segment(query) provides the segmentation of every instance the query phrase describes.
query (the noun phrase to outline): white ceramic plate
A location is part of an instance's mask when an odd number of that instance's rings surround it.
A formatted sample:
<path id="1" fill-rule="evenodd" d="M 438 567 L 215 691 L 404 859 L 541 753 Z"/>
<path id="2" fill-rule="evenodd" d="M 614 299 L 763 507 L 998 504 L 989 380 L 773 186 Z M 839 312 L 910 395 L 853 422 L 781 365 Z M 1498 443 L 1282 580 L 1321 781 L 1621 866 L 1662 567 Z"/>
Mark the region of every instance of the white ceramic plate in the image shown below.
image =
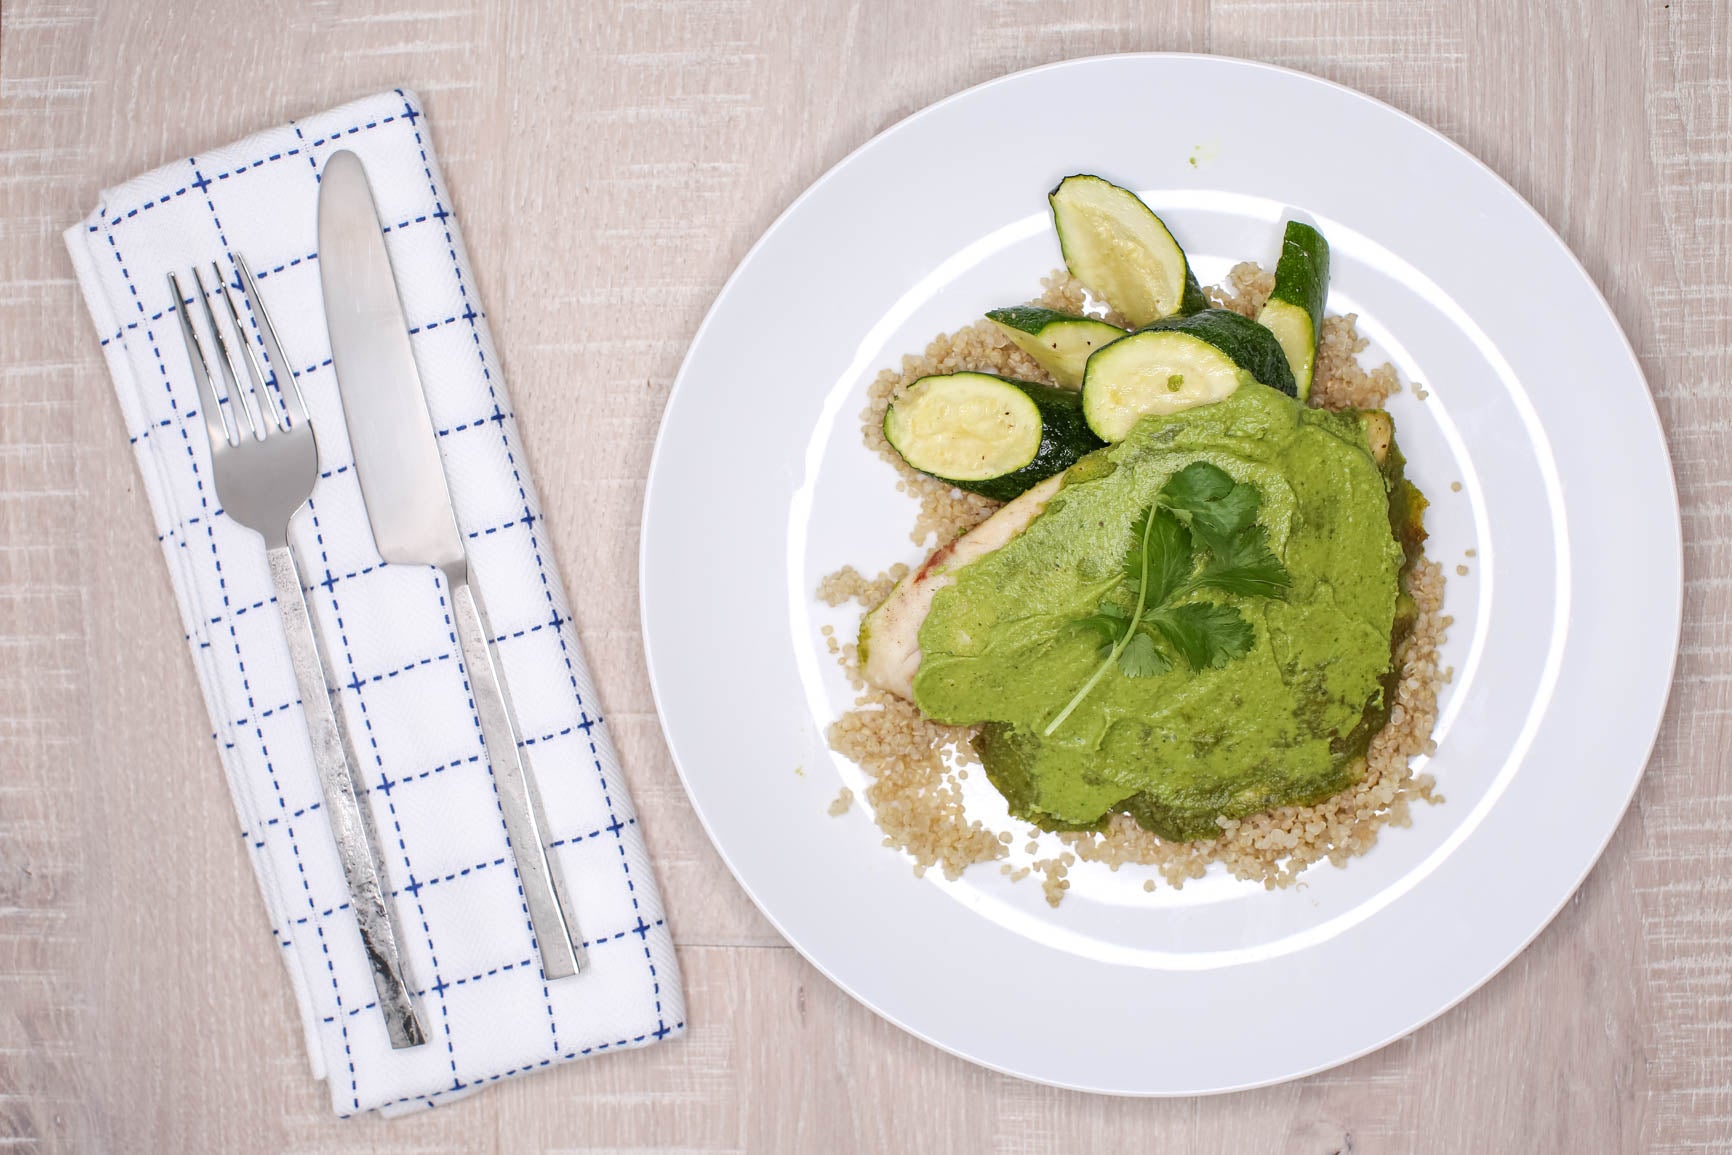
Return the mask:
<path id="1" fill-rule="evenodd" d="M 1663 436 L 1636 360 L 1596 287 L 1546 223 L 1490 170 L 1435 132 L 1371 98 L 1302 74 L 1218 57 L 1150 55 L 1081 60 L 1010 76 L 939 103 L 870 141 L 800 196 L 739 265 L 695 338 L 668 405 L 646 493 L 641 588 L 647 660 L 668 741 L 700 818 L 741 884 L 796 949 L 867 1006 L 931 1043 L 993 1068 L 1053 1084 L 1123 1094 L 1205 1094 L 1275 1082 L 1341 1063 L 1416 1029 L 1486 981 L 1545 926 L 1590 869 L 1625 810 L 1655 740 L 1675 657 L 1681 605 L 1681 544 L 1676 497 Z M 1180 891 L 1143 892 L 1144 873 L 1077 866 L 1064 905 L 1049 909 L 1034 878 L 1014 885 L 988 865 L 949 883 L 884 848 L 864 804 L 835 819 L 825 809 L 843 783 L 862 789 L 864 774 L 828 750 L 823 730 L 852 700 L 819 629 L 852 630 L 858 611 L 825 608 L 812 595 L 820 577 L 848 562 L 868 573 L 924 555 L 907 537 L 914 507 L 858 437 L 865 388 L 877 371 L 986 310 L 1038 294 L 1040 276 L 1061 264 L 1044 197 L 1059 177 L 1094 171 L 1138 190 L 1170 224 L 1207 284 L 1240 258 L 1273 262 L 1285 213 L 1308 213 L 1333 245 L 1330 311 L 1359 313 L 1368 364 L 1386 358 L 1430 397 L 1405 390 L 1391 402 L 1412 475 L 1431 498 L 1429 552 L 1447 571 L 1451 666 L 1430 766 L 1445 797 L 1345 869 L 1316 865 L 1298 888 L 1271 893 L 1217 873 Z M 1004 805 L 976 774 L 970 809 L 1002 818 Z"/>

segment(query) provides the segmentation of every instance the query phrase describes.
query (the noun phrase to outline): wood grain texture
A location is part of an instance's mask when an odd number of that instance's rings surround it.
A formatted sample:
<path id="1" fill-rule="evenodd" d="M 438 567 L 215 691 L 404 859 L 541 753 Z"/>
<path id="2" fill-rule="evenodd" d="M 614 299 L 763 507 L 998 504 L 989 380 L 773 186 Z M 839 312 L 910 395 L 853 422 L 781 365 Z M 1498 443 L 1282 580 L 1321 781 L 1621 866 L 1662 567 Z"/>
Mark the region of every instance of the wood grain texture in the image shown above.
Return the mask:
<path id="1" fill-rule="evenodd" d="M 1732 9 L 1720 0 L 1390 0 L 1154 0 L 1150 2 L 681 0 L 467 6 L 415 0 L 263 6 L 154 0 L 6 0 L 0 11 L 0 1145 L 22 1151 L 1039 1151 L 1080 1148 L 1274 1152 L 1732 1150 L 1732 199 Z M 683 349 L 730 268 L 793 195 L 872 133 L 958 88 L 1056 58 L 1141 48 L 1207 51 L 1271 60 L 1355 85 L 1437 126 L 1490 163 L 1559 230 L 1612 302 L 1646 369 L 1672 445 L 1684 511 L 1687 580 L 1684 643 L 1667 723 L 1636 804 L 1583 889 L 1531 949 L 1464 1005 L 1404 1041 L 1331 1073 L 1264 1091 L 1196 1101 L 1111 1101 L 1033 1086 L 980 1070 L 915 1041 L 850 1001 L 790 951 L 729 878 L 690 812 L 658 732 L 640 649 L 634 576 L 639 510 L 653 433 Z M 560 559 L 662 880 L 688 980 L 692 1031 L 680 1042 L 513 1080 L 428 1117 L 337 1122 L 306 1072 L 290 1003 L 233 822 L 116 406 L 58 237 L 105 185 L 210 144 L 399 82 L 424 95 L 504 359 Z"/>

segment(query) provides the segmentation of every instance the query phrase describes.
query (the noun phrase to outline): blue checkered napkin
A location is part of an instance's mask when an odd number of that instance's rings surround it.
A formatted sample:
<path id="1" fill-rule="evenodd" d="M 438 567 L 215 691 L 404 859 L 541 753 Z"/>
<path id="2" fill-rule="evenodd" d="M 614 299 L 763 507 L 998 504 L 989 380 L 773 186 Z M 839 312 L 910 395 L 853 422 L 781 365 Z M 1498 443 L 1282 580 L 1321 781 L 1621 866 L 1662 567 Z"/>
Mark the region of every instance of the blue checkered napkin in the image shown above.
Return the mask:
<path id="1" fill-rule="evenodd" d="M 399 92 L 379 95 L 161 168 L 104 193 L 99 208 L 65 237 L 103 347 L 152 510 L 248 850 L 298 999 L 311 1061 L 339 1113 L 429 1105 L 506 1076 L 598 1052 L 652 1043 L 684 1029 L 678 971 L 650 864 L 572 624 L 482 308 L 417 98 Z M 491 617 L 506 678 L 592 965 L 579 977 L 548 984 L 542 975 L 437 571 L 380 564 L 365 520 L 330 362 L 316 253 L 317 178 L 326 156 L 341 147 L 360 154 L 374 189 L 478 589 Z M 362 764 L 409 976 L 431 1038 L 423 1048 L 392 1052 L 378 1013 L 321 796 L 260 539 L 219 514 L 194 382 L 164 276 L 232 251 L 247 256 L 297 374 L 320 441 L 322 480 L 291 536 L 311 586 L 306 593 Z"/>

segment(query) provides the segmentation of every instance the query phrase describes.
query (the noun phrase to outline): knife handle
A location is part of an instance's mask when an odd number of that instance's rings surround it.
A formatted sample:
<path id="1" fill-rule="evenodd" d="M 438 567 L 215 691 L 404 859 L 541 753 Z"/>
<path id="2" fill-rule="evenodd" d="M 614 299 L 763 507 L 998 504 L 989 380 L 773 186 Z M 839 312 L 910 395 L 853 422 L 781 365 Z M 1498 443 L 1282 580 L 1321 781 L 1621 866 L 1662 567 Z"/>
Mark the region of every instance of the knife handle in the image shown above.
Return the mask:
<path id="1" fill-rule="evenodd" d="M 518 740 L 509 699 L 496 662 L 485 617 L 465 574 L 447 575 L 466 672 L 523 894 L 547 980 L 577 975 L 586 964 L 574 912 L 565 894 L 555 863 L 547 853 L 543 833 L 546 823 L 540 799 Z"/>
<path id="2" fill-rule="evenodd" d="M 393 1050 L 420 1046 L 426 1039 L 404 979 L 399 946 L 382 888 L 342 731 L 332 706 L 331 693 L 291 550 L 286 545 L 268 549 L 267 560 L 301 698 L 328 822 L 333 833 L 378 1002 Z"/>

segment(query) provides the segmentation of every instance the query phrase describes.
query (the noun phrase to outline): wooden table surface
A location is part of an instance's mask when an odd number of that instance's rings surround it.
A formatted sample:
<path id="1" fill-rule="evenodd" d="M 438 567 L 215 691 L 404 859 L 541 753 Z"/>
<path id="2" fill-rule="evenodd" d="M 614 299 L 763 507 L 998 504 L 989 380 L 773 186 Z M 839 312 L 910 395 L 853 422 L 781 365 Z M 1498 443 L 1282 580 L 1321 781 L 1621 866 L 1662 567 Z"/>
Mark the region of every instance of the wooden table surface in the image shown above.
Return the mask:
<path id="1" fill-rule="evenodd" d="M 0 1144 L 8 1150 L 681 1151 L 1126 1149 L 1253 1152 L 1732 1150 L 1732 310 L 1732 8 L 1722 0 L 1393 0 L 1145 0 L 1139 3 L 739 0 L 514 3 L 471 10 L 452 0 L 287 4 L 4 0 L 0 28 Z M 931 101 L 1003 73 L 1069 56 L 1152 48 L 1269 59 L 1354 85 L 1432 124 L 1490 163 L 1560 231 L 1606 294 L 1641 358 L 1670 438 L 1683 503 L 1687 581 L 1683 646 L 1667 721 L 1638 799 L 1582 891 L 1532 947 L 1465 1004 L 1407 1039 L 1330 1073 L 1249 1094 L 1176 1101 L 1119 1101 L 1053 1090 L 986 1072 L 916 1041 L 849 1000 L 788 948 L 733 883 L 689 809 L 657 728 L 638 634 L 635 565 L 642 488 L 656 424 L 685 346 L 714 294 L 755 237 L 816 176 L 870 136 Z M 287 983 L 266 931 L 111 388 L 59 237 L 107 185 L 190 152 L 397 83 L 424 95 L 557 541 L 602 544 L 558 553 L 664 888 L 686 978 L 692 1028 L 684 1040 L 508 1081 L 430 1116 L 338 1122 L 308 1073 Z"/>

